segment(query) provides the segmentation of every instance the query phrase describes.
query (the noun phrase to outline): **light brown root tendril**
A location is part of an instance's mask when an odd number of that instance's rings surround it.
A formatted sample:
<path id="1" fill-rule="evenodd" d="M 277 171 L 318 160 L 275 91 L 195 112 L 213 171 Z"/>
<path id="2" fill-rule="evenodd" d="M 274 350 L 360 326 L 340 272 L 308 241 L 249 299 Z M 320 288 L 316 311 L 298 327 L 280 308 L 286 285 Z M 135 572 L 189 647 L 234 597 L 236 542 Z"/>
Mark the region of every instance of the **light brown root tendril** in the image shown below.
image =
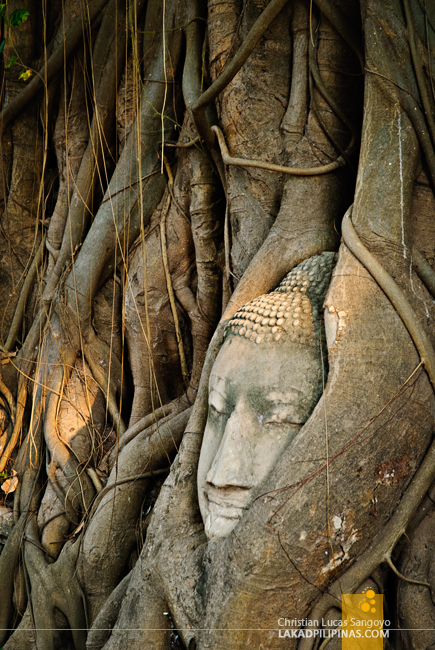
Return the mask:
<path id="1" fill-rule="evenodd" d="M 178 142 L 174 143 L 169 142 L 165 142 L 165 147 L 179 148 L 184 149 L 190 148 L 196 145 L 200 142 L 200 138 L 201 137 L 197 136 L 195 138 L 186 143 L 182 143 Z"/>
<path id="2" fill-rule="evenodd" d="M 15 420 L 15 403 L 11 392 L 7 386 L 2 380 L 0 375 L 0 392 L 4 397 L 6 400 L 10 410 L 13 423 Z"/>
<path id="3" fill-rule="evenodd" d="M 435 273 L 431 266 L 422 254 L 414 247 L 412 250 L 412 260 L 416 269 L 418 275 L 429 291 L 434 298 L 435 296 Z"/>
<path id="4" fill-rule="evenodd" d="M 162 468 L 147 472 L 143 474 L 132 476 L 126 477 L 118 480 L 105 486 L 98 494 L 93 504 L 92 509 L 90 516 L 90 520 L 95 511 L 98 504 L 105 495 L 111 490 L 121 485 L 135 481 L 147 479 L 160 475 L 165 473 L 168 474 L 171 468 Z"/>
<path id="5" fill-rule="evenodd" d="M 94 469 L 88 467 L 87 466 L 86 471 L 92 482 L 98 495 L 101 492 L 103 488 L 101 483 Z"/>
<path id="6" fill-rule="evenodd" d="M 311 176 L 327 174 L 338 169 L 346 164 L 344 158 L 341 156 L 336 160 L 329 164 L 317 167 L 303 168 L 288 167 L 256 160 L 243 159 L 230 156 L 222 132 L 218 126 L 213 126 L 211 130 L 216 133 L 224 164 L 229 165 L 234 165 L 264 169 L 274 172 L 298 176 Z M 351 144 L 353 149 L 354 139 Z"/>
<path id="7" fill-rule="evenodd" d="M 2 472 L 5 468 L 12 455 L 14 449 L 19 439 L 21 432 L 21 428 L 24 415 L 27 392 L 27 383 L 25 380 L 21 380 L 16 410 L 16 416 L 12 435 L 0 459 L 0 472 Z"/>
<path id="8" fill-rule="evenodd" d="M 428 588 L 432 593 L 433 591 L 431 586 L 429 583 L 421 581 L 408 578 L 401 574 L 395 566 L 391 559 L 390 553 L 384 557 L 385 561 L 390 567 L 395 574 L 402 580 L 408 583 L 413 584 L 424 586 Z"/>
<path id="9" fill-rule="evenodd" d="M 7 339 L 4 347 L 6 351 L 10 352 L 19 334 L 22 323 L 26 305 L 29 295 L 34 285 L 34 282 L 38 272 L 38 270 L 43 261 L 44 247 L 47 243 L 47 241 L 44 236 L 41 242 L 34 258 L 32 262 L 22 287 L 20 295 L 17 303 Z"/>

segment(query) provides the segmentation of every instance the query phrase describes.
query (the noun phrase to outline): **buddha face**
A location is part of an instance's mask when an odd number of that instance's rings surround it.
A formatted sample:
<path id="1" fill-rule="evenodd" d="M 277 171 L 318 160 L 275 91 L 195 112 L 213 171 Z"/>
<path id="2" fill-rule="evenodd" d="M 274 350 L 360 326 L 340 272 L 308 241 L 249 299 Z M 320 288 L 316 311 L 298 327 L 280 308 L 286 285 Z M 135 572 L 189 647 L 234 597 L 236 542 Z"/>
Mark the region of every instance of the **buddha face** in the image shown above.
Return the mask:
<path id="1" fill-rule="evenodd" d="M 322 368 L 320 352 L 316 348 L 289 341 L 257 344 L 238 336 L 230 336 L 225 342 L 212 369 L 209 384 L 209 409 L 198 469 L 198 497 L 207 537 L 227 537 L 261 491 L 261 485 L 272 471 L 285 448 L 307 420 L 322 392 Z"/>

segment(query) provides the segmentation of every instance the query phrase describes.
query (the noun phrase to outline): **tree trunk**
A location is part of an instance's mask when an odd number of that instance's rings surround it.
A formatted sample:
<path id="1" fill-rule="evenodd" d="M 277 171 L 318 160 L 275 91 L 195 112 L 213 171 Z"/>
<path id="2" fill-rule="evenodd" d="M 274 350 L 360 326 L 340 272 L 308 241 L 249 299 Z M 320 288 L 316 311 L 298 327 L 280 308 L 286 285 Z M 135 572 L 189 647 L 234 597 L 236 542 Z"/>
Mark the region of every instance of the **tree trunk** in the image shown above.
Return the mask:
<path id="1" fill-rule="evenodd" d="M 86 3 L 11 1 L 3 18 L 2 201 L 0 220 L 1 335 L 0 358 L 0 549 L 0 644 L 6 649 L 203 649 L 282 648 L 277 619 L 341 619 L 341 593 L 361 593 L 369 588 L 382 595 L 391 625 L 390 648 L 430 648 L 435 642 L 433 523 L 435 380 L 434 326 L 435 264 L 435 11 L 421 0 L 314 0 L 236 0 L 233 4 L 196 0 L 93 0 Z M 201 503 L 202 455 L 216 462 L 223 446 L 209 433 L 213 417 L 230 420 L 238 398 L 213 416 L 217 364 L 235 336 L 249 338 L 246 356 L 234 356 L 225 368 L 247 368 L 234 393 L 251 385 L 259 400 L 264 327 L 285 332 L 285 317 L 259 307 L 289 292 L 294 329 L 314 337 L 323 385 L 304 417 L 284 422 L 293 433 L 268 445 L 281 445 L 271 468 L 248 488 L 253 497 L 229 533 L 214 538 L 204 526 Z M 276 362 L 297 370 L 302 348 L 281 346 Z M 276 424 L 283 395 L 270 383 L 275 419 L 261 412 L 259 423 Z M 234 449 L 251 436 L 249 455 L 254 453 L 253 430 L 241 416 Z M 312 649 L 309 637 L 286 640 L 286 648 Z M 303 394 L 308 366 L 295 394 Z M 332 275 L 321 262 L 334 259 Z"/>

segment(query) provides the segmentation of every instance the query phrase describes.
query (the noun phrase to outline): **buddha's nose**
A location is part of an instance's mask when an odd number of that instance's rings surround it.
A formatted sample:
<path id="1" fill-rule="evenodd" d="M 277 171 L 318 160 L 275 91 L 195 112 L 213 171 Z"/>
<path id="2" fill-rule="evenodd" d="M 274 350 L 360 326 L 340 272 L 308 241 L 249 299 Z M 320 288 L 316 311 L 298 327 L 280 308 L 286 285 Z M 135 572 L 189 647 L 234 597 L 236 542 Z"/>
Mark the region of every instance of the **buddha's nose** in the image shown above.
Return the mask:
<path id="1" fill-rule="evenodd" d="M 236 408 L 228 419 L 221 443 L 206 478 L 207 482 L 218 488 L 235 487 L 250 489 L 255 483 L 255 477 L 253 463 L 252 432 L 251 428 L 253 424 L 244 408 Z"/>

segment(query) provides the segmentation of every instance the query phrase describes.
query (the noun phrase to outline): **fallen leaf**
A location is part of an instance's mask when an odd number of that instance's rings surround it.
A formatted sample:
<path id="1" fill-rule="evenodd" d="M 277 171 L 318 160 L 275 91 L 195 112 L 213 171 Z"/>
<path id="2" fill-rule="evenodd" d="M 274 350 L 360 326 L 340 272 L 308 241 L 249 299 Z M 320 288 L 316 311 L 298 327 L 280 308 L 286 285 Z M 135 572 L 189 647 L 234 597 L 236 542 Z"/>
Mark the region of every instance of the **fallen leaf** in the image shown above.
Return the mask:
<path id="1" fill-rule="evenodd" d="M 7 495 L 14 492 L 16 489 L 18 485 L 18 481 L 19 481 L 17 473 L 15 469 L 12 469 L 12 476 L 4 481 L 1 486 L 1 488 L 6 494 Z"/>

